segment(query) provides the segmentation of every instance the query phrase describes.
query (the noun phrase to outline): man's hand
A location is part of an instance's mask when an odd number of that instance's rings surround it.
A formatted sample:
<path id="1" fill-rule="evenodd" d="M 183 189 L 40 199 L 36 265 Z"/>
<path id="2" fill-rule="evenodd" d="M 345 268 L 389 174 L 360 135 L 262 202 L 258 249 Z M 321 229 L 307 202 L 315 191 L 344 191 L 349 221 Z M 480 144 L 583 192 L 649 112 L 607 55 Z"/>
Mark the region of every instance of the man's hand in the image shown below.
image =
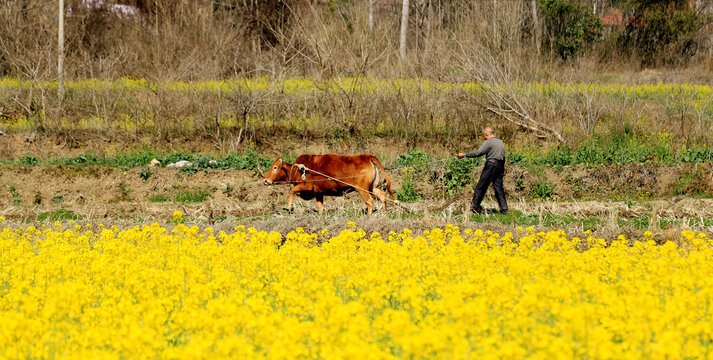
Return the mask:
<path id="1" fill-rule="evenodd" d="M 465 157 L 465 154 L 463 153 L 458 153 L 457 156 L 460 160 L 461 159 Z"/>

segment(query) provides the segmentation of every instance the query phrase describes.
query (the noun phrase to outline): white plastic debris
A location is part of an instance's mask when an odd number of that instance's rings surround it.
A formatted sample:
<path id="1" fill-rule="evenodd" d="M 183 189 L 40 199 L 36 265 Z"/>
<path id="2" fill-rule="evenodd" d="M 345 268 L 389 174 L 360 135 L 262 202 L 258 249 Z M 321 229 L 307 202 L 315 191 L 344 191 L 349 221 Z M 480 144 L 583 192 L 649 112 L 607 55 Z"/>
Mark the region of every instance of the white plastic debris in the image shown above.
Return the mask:
<path id="1" fill-rule="evenodd" d="M 170 168 L 176 168 L 189 167 L 193 165 L 192 163 L 186 160 L 182 160 L 177 162 L 169 164 L 165 167 Z"/>

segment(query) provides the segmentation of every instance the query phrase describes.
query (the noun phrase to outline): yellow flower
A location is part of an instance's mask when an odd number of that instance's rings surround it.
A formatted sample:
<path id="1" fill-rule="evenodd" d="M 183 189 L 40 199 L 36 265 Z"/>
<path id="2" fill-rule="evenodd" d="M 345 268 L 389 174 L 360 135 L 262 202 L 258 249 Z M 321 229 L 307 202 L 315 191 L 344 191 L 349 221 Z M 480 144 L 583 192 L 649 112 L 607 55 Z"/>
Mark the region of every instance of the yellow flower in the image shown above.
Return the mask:
<path id="1" fill-rule="evenodd" d="M 352 222 L 337 235 L 324 230 L 311 233 L 302 228 L 283 234 L 239 226 L 231 233 L 178 224 L 169 230 L 156 223 L 126 228 L 99 226 L 94 228 L 13 227 L 0 230 L 0 292 L 0 316 L 3 320 L 0 336 L 0 358 L 48 358 L 64 354 L 76 357 L 125 358 L 131 357 L 172 358 L 440 358 L 705 358 L 710 351 L 713 311 L 704 305 L 711 296 L 713 245 L 706 234 L 687 231 L 659 246 L 649 232 L 629 246 L 627 239 L 571 238 L 562 230 L 536 232 L 532 227 L 501 235 L 486 229 L 464 229 L 451 225 L 422 232 L 406 229 L 383 236 L 375 232 L 369 235 Z"/>
<path id="2" fill-rule="evenodd" d="M 175 210 L 172 215 L 172 220 L 170 221 L 174 224 L 180 224 L 184 223 L 185 220 L 182 212 L 177 210 Z"/>

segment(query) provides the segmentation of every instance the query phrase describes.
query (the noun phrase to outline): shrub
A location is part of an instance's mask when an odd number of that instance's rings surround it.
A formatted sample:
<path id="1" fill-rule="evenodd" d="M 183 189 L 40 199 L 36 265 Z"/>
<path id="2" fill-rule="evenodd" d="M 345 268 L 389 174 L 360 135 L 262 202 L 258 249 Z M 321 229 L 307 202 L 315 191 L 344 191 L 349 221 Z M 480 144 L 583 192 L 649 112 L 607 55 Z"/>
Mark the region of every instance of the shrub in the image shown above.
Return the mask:
<path id="1" fill-rule="evenodd" d="M 38 158 L 32 155 L 28 154 L 19 159 L 18 163 L 22 165 L 37 165 L 40 163 L 39 162 Z"/>
<path id="2" fill-rule="evenodd" d="M 398 156 L 396 160 L 397 164 L 401 167 L 413 167 L 419 169 L 419 170 L 424 169 L 427 167 L 430 160 L 430 156 L 425 152 L 421 150 L 412 150 L 404 154 Z"/>
<path id="3" fill-rule="evenodd" d="M 527 162 L 527 158 L 526 155 L 518 152 L 513 152 L 515 153 L 508 153 L 507 156 L 507 163 L 513 165 L 518 165 L 523 164 Z"/>
<path id="4" fill-rule="evenodd" d="M 414 179 L 416 172 L 413 167 L 409 167 L 401 170 L 402 180 L 402 184 L 401 189 L 395 191 L 395 195 L 399 201 L 409 202 L 413 202 L 422 199 L 422 195 L 416 188 L 414 183 Z"/>
<path id="5" fill-rule="evenodd" d="M 459 191 L 463 186 L 473 181 L 473 174 L 475 167 L 482 163 L 482 158 L 467 158 L 465 159 L 454 159 L 448 162 L 444 174 L 443 181 L 443 185 L 449 195 L 452 195 Z"/>
<path id="6" fill-rule="evenodd" d="M 632 19 L 627 25 L 622 37 L 622 42 L 625 46 L 638 52 L 644 65 L 674 64 L 684 62 L 697 52 L 698 45 L 695 37 L 698 32 L 706 23 L 708 19 L 694 8 L 689 7 L 690 1 L 686 0 L 656 0 L 638 1 L 628 0 L 627 8 L 633 13 Z"/>
<path id="7" fill-rule="evenodd" d="M 145 182 L 152 177 L 153 173 L 153 171 L 148 167 L 144 167 L 140 173 L 140 176 L 142 180 L 142 182 Z"/>
<path id="8" fill-rule="evenodd" d="M 554 195 L 556 189 L 555 185 L 545 180 L 539 180 L 531 185 L 531 196 L 542 199 L 551 199 Z"/>
<path id="9" fill-rule="evenodd" d="M 581 54 L 587 45 L 597 42 L 601 39 L 603 25 L 601 21 L 597 16 L 593 15 L 581 3 L 571 0 L 539 0 L 539 9 L 543 16 L 543 20 L 548 34 L 543 39 L 545 46 L 550 48 L 563 59 L 567 59 Z"/>
<path id="10" fill-rule="evenodd" d="M 573 158 L 571 150 L 565 146 L 560 146 L 556 148 L 551 150 L 538 157 L 533 158 L 532 163 L 536 165 L 561 166 L 567 166 L 572 164 Z"/>

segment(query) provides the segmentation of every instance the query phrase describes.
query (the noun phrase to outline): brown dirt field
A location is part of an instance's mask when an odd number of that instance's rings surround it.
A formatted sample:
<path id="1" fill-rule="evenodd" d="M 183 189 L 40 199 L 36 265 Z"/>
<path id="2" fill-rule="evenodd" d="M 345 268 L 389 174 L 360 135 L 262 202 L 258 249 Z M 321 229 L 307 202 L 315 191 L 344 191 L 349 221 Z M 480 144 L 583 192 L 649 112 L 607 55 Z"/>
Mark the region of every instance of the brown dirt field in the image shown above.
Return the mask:
<path id="1" fill-rule="evenodd" d="M 404 205 L 412 211 L 395 206 L 370 216 L 363 215 L 364 203 L 355 192 L 342 197 L 326 199 L 324 216 L 316 215 L 314 203 L 296 199 L 294 213 L 284 212 L 289 188 L 285 186 L 265 187 L 251 171 L 227 170 L 200 171 L 195 174 L 180 176 L 177 169 L 154 168 L 152 177 L 142 182 L 140 168 L 125 170 L 102 167 L 0 165 L 0 214 L 11 224 L 40 224 L 39 219 L 57 211 L 66 210 L 81 216 L 80 223 L 102 223 L 126 227 L 155 222 L 167 225 L 173 211 L 180 210 L 187 218 L 187 225 L 212 226 L 217 230 L 231 230 L 238 225 L 253 226 L 261 230 L 288 231 L 298 227 L 314 232 L 325 229 L 338 233 L 350 220 L 370 232 L 400 231 L 405 227 L 418 231 L 451 224 L 500 232 L 515 231 L 517 225 L 494 216 L 476 222 L 465 213 L 472 195 L 470 186 L 457 201 L 440 211 L 433 211 L 450 201 L 438 189 L 438 177 L 443 175 L 443 169 L 429 169 L 436 181 L 418 178 L 414 185 L 424 196 L 424 200 Z M 511 212 L 543 220 L 549 215 L 576 219 L 570 224 L 534 226 L 539 230 L 564 229 L 572 236 L 586 236 L 584 221 L 597 218 L 598 223 L 591 227 L 594 235 L 611 239 L 621 233 L 636 237 L 646 229 L 653 231 L 658 239 L 677 239 L 681 230 L 691 229 L 713 233 L 713 226 L 706 226 L 703 220 L 713 218 L 713 199 L 671 195 L 676 187 L 687 189 L 679 183 L 682 175 L 691 174 L 696 189 L 713 194 L 713 164 L 681 164 L 669 167 L 646 164 L 631 164 L 622 166 L 528 167 L 508 166 L 505 181 Z M 32 132 L 20 132 L 0 136 L 0 159 L 17 159 L 29 153 L 41 159 L 77 156 L 89 152 L 104 154 L 146 149 L 162 152 L 180 151 L 213 154 L 247 150 L 245 143 L 235 148 L 203 138 L 180 138 L 170 142 L 157 142 L 155 138 L 113 133 L 76 132 L 51 136 Z M 417 144 L 376 138 L 345 141 L 319 141 L 291 138 L 278 142 L 262 141 L 256 150 L 269 156 L 306 153 L 374 153 L 387 165 L 413 146 L 441 157 L 456 151 L 449 145 L 422 142 Z M 553 200 L 533 200 L 529 190 L 534 183 L 543 179 L 555 185 Z M 187 192 L 207 192 L 204 202 L 178 203 L 175 197 Z M 657 227 L 651 220 L 647 228 L 626 225 L 643 217 L 666 222 Z M 392 189 L 399 189 L 402 179 L 398 169 L 386 169 L 393 182 Z M 497 207 L 489 190 L 484 206 L 489 209 Z M 690 225 L 691 219 L 698 219 L 700 224 Z M 515 186 L 518 178 L 522 179 L 522 187 Z M 467 139 L 459 145 L 468 148 Z M 166 202 L 155 202 L 160 195 Z"/>
<path id="2" fill-rule="evenodd" d="M 411 212 L 395 206 L 370 216 L 363 214 L 364 203 L 355 192 L 342 197 L 325 199 L 325 215 L 315 214 L 315 203 L 297 199 L 294 213 L 284 212 L 289 186 L 266 187 L 251 171 L 227 170 L 200 171 L 194 174 L 180 176 L 177 169 L 154 168 L 152 177 L 147 182 L 141 181 L 140 168 L 125 171 L 105 167 L 27 166 L 5 166 L 0 168 L 0 214 L 10 223 L 38 224 L 41 215 L 64 209 L 82 216 L 80 223 L 103 223 L 125 227 L 156 222 L 167 225 L 173 211 L 180 210 L 188 219 L 188 223 L 228 231 L 239 225 L 253 226 L 261 230 L 286 232 L 298 227 L 314 232 L 325 228 L 338 233 L 350 220 L 370 232 L 400 231 L 405 227 L 418 231 L 451 224 L 499 232 L 514 231 L 518 224 L 508 224 L 496 218 L 481 223 L 462 217 L 473 193 L 468 191 L 451 205 L 438 212 L 432 210 L 446 203 L 448 199 L 429 195 L 425 200 L 405 205 Z M 551 201 L 534 201 L 514 187 L 515 177 L 523 176 L 527 185 L 540 176 L 527 169 L 510 167 L 505 182 L 511 211 L 541 218 L 547 214 L 578 219 L 597 218 L 600 222 L 593 230 L 594 235 L 608 238 L 623 233 L 636 238 L 645 229 L 622 225 L 620 219 L 634 219 L 644 216 L 654 219 L 667 219 L 679 223 L 660 227 L 648 226 L 658 237 L 678 239 L 680 231 L 688 228 L 713 234 L 713 226 L 688 226 L 690 219 L 713 219 L 713 199 L 676 198 L 653 200 L 583 200 L 582 194 L 572 196 L 578 191 L 596 198 L 601 195 L 645 189 L 658 193 L 672 187 L 672 173 L 684 171 L 678 167 L 648 167 L 639 165 L 619 167 L 569 168 L 559 172 L 546 167 L 544 177 L 556 180 L 558 199 Z M 203 202 L 182 204 L 174 201 L 176 196 L 185 191 L 208 191 L 208 197 Z M 572 224 L 552 227 L 534 226 L 544 232 L 553 228 L 563 228 L 572 236 L 586 236 L 582 222 L 576 221 Z M 399 189 L 399 177 L 396 171 L 387 170 L 393 181 L 393 189 Z M 484 206 L 495 209 L 496 204 L 489 193 Z M 149 197 L 164 195 L 168 202 L 150 202 Z M 433 190 L 427 180 L 416 184 L 426 191 Z M 573 190 L 572 179 L 578 178 L 575 184 L 583 183 L 584 190 Z M 567 171 L 572 172 L 569 178 L 561 174 Z"/>

